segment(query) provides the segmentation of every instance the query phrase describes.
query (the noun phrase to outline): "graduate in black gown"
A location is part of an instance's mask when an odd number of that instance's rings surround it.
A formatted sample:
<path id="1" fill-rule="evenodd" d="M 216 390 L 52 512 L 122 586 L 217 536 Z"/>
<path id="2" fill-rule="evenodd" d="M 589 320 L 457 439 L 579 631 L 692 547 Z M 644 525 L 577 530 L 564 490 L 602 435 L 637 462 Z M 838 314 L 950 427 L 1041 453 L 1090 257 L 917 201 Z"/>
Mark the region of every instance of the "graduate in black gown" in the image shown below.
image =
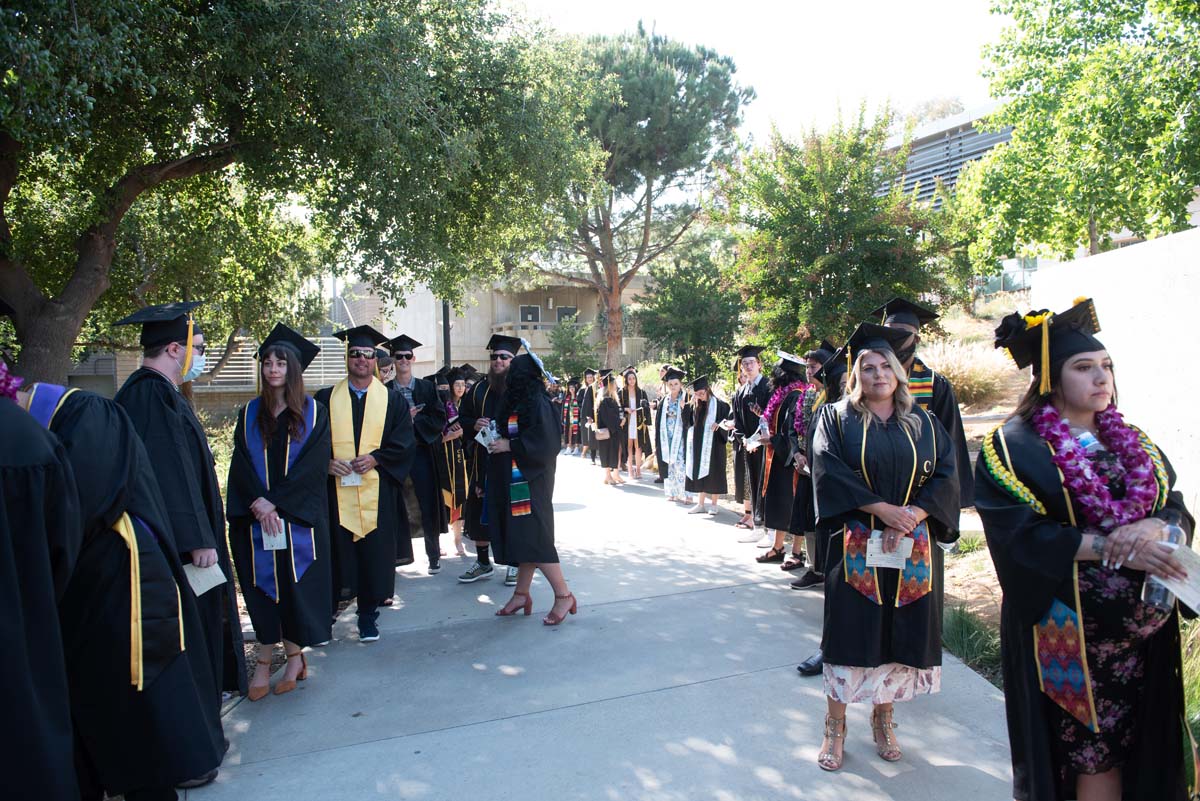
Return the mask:
<path id="1" fill-rule="evenodd" d="M 697 495 L 697 504 L 688 511 L 693 515 L 706 512 L 706 498 L 712 501 L 707 513 L 715 516 L 718 512 L 718 497 L 727 492 L 727 455 L 726 446 L 729 436 L 735 425 L 729 404 L 712 395 L 707 376 L 700 376 L 691 382 L 692 399 L 684 408 L 682 414 L 685 442 L 685 491 Z"/>
<path id="2" fill-rule="evenodd" d="M 997 330 L 996 346 L 1006 348 L 1020 367 L 1033 366 L 1033 383 L 1012 417 L 986 435 L 975 473 L 975 499 L 1001 588 L 1001 656 L 1014 781 L 1013 796 L 1021 801 L 1112 798 L 1178 801 L 1189 798 L 1187 773 L 1179 614 L 1195 615 L 1172 600 L 1162 608 L 1141 601 L 1148 574 L 1183 578 L 1176 556 L 1159 546 L 1169 523 L 1183 530 L 1182 548 L 1189 548 L 1194 522 L 1174 487 L 1175 474 L 1165 454 L 1145 433 L 1124 421 L 1118 411 L 1112 359 L 1095 335 L 1100 329 L 1092 300 L 1084 300 L 1061 314 L 1009 315 Z"/>
<path id="3" fill-rule="evenodd" d="M 940 608 L 934 601 L 943 591 L 934 564 L 943 558 L 941 545 L 957 541 L 958 486 L 953 445 L 939 421 L 915 404 L 906 391 L 904 372 L 892 348 L 905 333 L 863 323 L 848 341 L 852 361 L 847 398 L 821 409 L 814 436 L 812 468 L 819 526 L 832 534 L 826 572 L 822 645 L 827 706 L 825 737 L 817 763 L 824 770 L 839 770 L 842 764 L 847 703 L 872 703 L 872 730 L 878 755 L 887 762 L 902 758 L 894 733 L 892 704 L 939 691 L 942 653 Z M 912 547 L 901 568 L 869 565 L 872 541 L 888 554 Z"/>
<path id="4" fill-rule="evenodd" d="M 82 542 L 82 527 L 73 473 L 62 445 L 18 406 L 14 399 L 20 380 L 8 374 L 7 366 L 0 360 L 0 475 L 0 602 L 5 612 L 0 618 L 4 649 L 0 665 L 0 702 L 9 734 L 0 753 L 5 798 L 71 801 L 81 798 L 72 758 L 73 731 L 58 609 Z"/>
<path id="5" fill-rule="evenodd" d="M 437 469 L 445 515 L 448 520 L 457 555 L 467 556 L 462 540 L 463 528 L 463 508 L 467 495 L 468 485 L 464 444 L 467 438 L 461 423 L 460 410 L 467 388 L 464 375 L 457 367 L 438 372 L 445 387 L 444 398 L 447 420 L 443 429 Z M 439 384 L 439 395 L 444 393 Z"/>
<path id="6" fill-rule="evenodd" d="M 619 473 L 621 450 L 622 423 L 623 419 L 619 399 L 619 389 L 617 377 L 610 371 L 600 379 L 599 400 L 594 418 L 596 439 L 596 450 L 605 474 L 603 483 L 613 485 L 625 483 Z"/>
<path id="7" fill-rule="evenodd" d="M 204 370 L 205 345 L 203 333 L 191 314 L 197 302 L 146 307 L 117 323 L 141 325 L 142 365 L 125 382 L 114 398 L 126 411 L 146 449 L 155 476 L 158 480 L 181 561 L 203 569 L 219 568 L 225 582 L 199 596 L 196 601 L 219 690 L 246 693 L 247 683 L 240 621 L 225 531 L 225 515 L 213 455 L 203 428 L 188 400 L 181 394 L 180 385 L 198 377 Z M 219 693 L 212 702 L 219 707 L 221 700 Z"/>
<path id="8" fill-rule="evenodd" d="M 799 402 L 808 388 L 804 363 L 793 355 L 779 351 L 780 358 L 771 375 L 772 392 L 760 418 L 760 435 L 765 442 L 764 446 L 762 503 L 764 527 L 774 534 L 774 541 L 767 551 L 755 559 L 760 563 L 783 563 L 785 558 L 785 540 L 789 533 L 800 533 L 792 529 L 794 497 L 798 479 L 797 457 L 804 457 L 793 449 L 794 424 Z M 796 553 L 800 552 L 803 537 L 795 537 L 793 548 Z"/>
<path id="9" fill-rule="evenodd" d="M 792 426 L 787 430 L 794 456 L 793 463 L 797 475 L 791 515 L 791 531 L 795 533 L 791 557 L 780 567 L 787 572 L 807 567 L 805 573 L 792 584 L 795 589 L 822 586 L 824 577 L 817 561 L 817 538 L 815 532 L 815 500 L 809 464 L 809 440 L 815 419 L 815 410 L 824 393 L 819 375 L 823 366 L 832 356 L 836 348 L 827 341 L 823 341 L 820 347 L 804 353 L 806 389 L 797 400 Z M 805 555 L 799 554 L 802 541 Z"/>
<path id="10" fill-rule="evenodd" d="M 256 701 L 267 695 L 274 647 L 280 643 L 288 659 L 283 676 L 274 693 L 287 693 L 308 676 L 302 648 L 328 642 L 331 636 L 330 599 L 333 595 L 327 482 L 331 450 L 328 411 L 306 392 L 302 373 L 320 351 L 318 347 L 285 325 L 278 324 L 258 349 L 260 394 L 238 413 L 227 487 L 227 510 L 232 551 L 244 600 L 259 644 L 256 670 L 249 687 L 249 700 Z"/>
<path id="11" fill-rule="evenodd" d="M 545 625 L 559 625 L 568 614 L 576 614 L 577 604 L 564 578 L 555 546 L 553 496 L 556 464 L 561 434 L 561 423 L 544 392 L 546 372 L 540 360 L 534 354 L 526 353 L 515 358 L 508 372 L 507 388 L 498 418 L 500 438 L 489 445 L 487 511 L 497 561 L 518 568 L 517 584 L 508 603 L 496 612 L 497 616 L 511 616 L 522 610 L 527 617 L 532 611 L 531 585 L 535 571 L 540 570 L 553 589 L 555 598 L 552 608 L 543 620 Z"/>
<path id="12" fill-rule="evenodd" d="M 594 433 L 595 416 L 597 401 L 596 397 L 597 385 L 597 371 L 588 367 L 584 372 L 582 385 L 579 393 L 581 445 L 581 455 L 590 456 L 591 463 L 595 464 L 597 457 L 595 448 L 596 444 Z"/>
<path id="13" fill-rule="evenodd" d="M 640 387 L 636 370 L 631 364 L 622 371 L 618 401 L 623 415 L 623 429 L 620 436 L 621 448 L 620 458 L 630 478 L 640 478 L 642 461 L 654 452 L 650 434 L 650 405 L 646 391 Z"/>
<path id="14" fill-rule="evenodd" d="M 59 607 L 76 740 L 76 762 L 82 798 L 98 801 L 106 794 L 131 799 L 172 799 L 175 785 L 215 774 L 224 752 L 221 721 L 213 700 L 217 691 L 195 602 L 178 556 L 161 493 L 144 448 L 124 410 L 114 402 L 91 393 L 49 384 L 34 384 L 21 398 L 34 419 L 60 438 L 78 481 L 77 494 L 83 525 L 83 542 L 67 589 Z"/>
<path id="15" fill-rule="evenodd" d="M 411 464 L 415 445 L 412 416 L 402 394 L 387 389 L 375 376 L 375 348 L 387 339 L 369 326 L 360 326 L 334 333 L 347 345 L 348 377 L 331 388 L 319 389 L 314 398 L 327 409 L 333 457 L 329 462 L 328 503 L 332 544 L 333 610 L 341 599 L 356 597 L 359 637 L 365 643 L 379 639 L 378 607 L 395 593 L 395 538 L 408 530 L 399 518 L 402 507 L 399 492 Z"/>
<path id="16" fill-rule="evenodd" d="M 748 496 L 751 502 L 751 516 L 748 521 L 744 516 L 739 522 L 751 530 L 738 541 L 745 542 L 755 542 L 760 538 L 754 529 L 763 525 L 764 515 L 762 496 L 765 452 L 762 447 L 747 446 L 746 441 L 759 430 L 761 416 L 769 401 L 772 390 L 768 379 L 762 372 L 761 354 L 764 348 L 756 345 L 745 345 L 737 351 L 745 381 L 735 390 L 731 405 L 735 425 L 733 432 L 742 443 L 745 463 L 745 478 L 748 485 Z"/>

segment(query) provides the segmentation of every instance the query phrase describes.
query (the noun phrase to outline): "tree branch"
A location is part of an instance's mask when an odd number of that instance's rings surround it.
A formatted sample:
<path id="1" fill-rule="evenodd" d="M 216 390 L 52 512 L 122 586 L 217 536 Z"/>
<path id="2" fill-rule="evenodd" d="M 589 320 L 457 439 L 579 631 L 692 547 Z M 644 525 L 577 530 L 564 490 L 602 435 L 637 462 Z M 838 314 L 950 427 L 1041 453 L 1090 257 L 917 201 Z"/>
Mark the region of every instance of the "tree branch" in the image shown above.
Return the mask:
<path id="1" fill-rule="evenodd" d="M 536 268 L 539 273 L 556 278 L 602 291 L 605 287 L 601 284 L 586 278 L 555 270 L 544 268 Z"/>
<path id="2" fill-rule="evenodd" d="M 221 357 L 209 372 L 195 379 L 193 383 L 197 385 L 209 385 L 228 364 L 236 351 L 240 341 L 239 332 L 240 328 L 236 324 L 227 337 L 224 350 Z"/>

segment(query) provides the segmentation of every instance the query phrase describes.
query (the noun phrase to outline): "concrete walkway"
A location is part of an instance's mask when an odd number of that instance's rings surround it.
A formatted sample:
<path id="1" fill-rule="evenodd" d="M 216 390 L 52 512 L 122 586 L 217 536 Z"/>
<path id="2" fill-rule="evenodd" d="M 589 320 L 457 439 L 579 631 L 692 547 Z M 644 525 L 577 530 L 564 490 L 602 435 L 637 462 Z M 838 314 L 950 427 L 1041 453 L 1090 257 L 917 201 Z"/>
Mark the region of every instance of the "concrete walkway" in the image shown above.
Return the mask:
<path id="1" fill-rule="evenodd" d="M 733 513 L 693 517 L 663 499 L 659 484 L 601 485 L 601 471 L 575 457 L 561 456 L 555 496 L 557 543 L 581 611 L 557 629 L 540 624 L 553 595 L 540 576 L 534 585 L 535 617 L 498 619 L 492 613 L 510 596 L 499 570 L 492 579 L 462 586 L 454 579 L 470 561 L 447 557 L 441 575 L 426 576 L 423 563 L 398 570 L 396 606 L 381 613 L 381 641 L 359 644 L 351 610 L 335 628 L 335 642 L 308 653 L 310 678 L 292 694 L 237 704 L 225 719 L 232 746 L 216 784 L 186 794 L 191 801 L 338 799 L 432 799 L 658 801 L 802 799 L 838 801 L 1010 800 L 1010 768 L 1001 693 L 947 654 L 941 694 L 897 707 L 903 761 L 888 765 L 874 754 L 866 706 L 850 709 L 846 765 L 837 775 L 816 766 L 824 708 L 821 680 L 801 678 L 794 668 L 820 641 L 821 594 L 791 590 L 777 565 L 757 565 L 754 545 L 738 544 Z"/>

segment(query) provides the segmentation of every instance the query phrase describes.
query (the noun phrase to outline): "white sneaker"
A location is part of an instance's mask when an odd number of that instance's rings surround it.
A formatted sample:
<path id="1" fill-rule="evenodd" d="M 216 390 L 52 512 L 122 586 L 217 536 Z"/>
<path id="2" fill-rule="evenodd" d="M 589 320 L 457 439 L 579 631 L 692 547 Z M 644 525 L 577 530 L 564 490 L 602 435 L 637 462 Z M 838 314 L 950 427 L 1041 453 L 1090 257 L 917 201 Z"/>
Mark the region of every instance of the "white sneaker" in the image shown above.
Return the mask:
<path id="1" fill-rule="evenodd" d="M 704 513 L 705 509 L 704 505 L 697 504 L 689 509 L 688 510 L 687 514 L 699 514 Z"/>
<path id="2" fill-rule="evenodd" d="M 711 516 L 715 516 L 719 513 L 719 508 L 715 505 L 708 508 L 707 514 Z"/>
<path id="3" fill-rule="evenodd" d="M 774 546 L 774 534 L 765 530 L 761 536 L 757 541 L 757 548 L 770 548 Z"/>
<path id="4" fill-rule="evenodd" d="M 738 538 L 737 542 L 749 544 L 758 542 L 760 538 L 760 534 L 754 528 L 746 531 L 744 535 Z"/>

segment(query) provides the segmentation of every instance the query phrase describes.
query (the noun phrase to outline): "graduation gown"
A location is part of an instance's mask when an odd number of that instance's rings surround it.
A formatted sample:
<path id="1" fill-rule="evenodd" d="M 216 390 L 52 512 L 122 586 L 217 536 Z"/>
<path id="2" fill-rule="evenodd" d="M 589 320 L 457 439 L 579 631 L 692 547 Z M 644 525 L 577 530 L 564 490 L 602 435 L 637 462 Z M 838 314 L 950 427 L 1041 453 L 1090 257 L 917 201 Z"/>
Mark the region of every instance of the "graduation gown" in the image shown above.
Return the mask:
<path id="1" fill-rule="evenodd" d="M 797 534 L 810 533 L 815 531 L 815 501 L 810 467 L 809 472 L 797 472 L 791 515 L 791 526 L 790 531 Z M 811 465 L 811 437 L 815 423 L 816 411 L 812 408 L 818 392 L 817 386 L 810 386 L 805 392 L 800 403 L 803 434 L 797 432 L 794 425 L 787 430 L 793 457 L 793 469 L 798 455 L 803 454 Z M 822 565 L 817 559 L 817 554 L 808 554 L 811 568 L 821 573 Z"/>
<path id="2" fill-rule="evenodd" d="M 769 421 L 771 433 L 768 452 L 764 460 L 763 515 L 765 528 L 795 533 L 792 527 L 792 510 L 798 477 L 794 464 L 794 455 L 792 447 L 792 439 L 797 400 L 803 395 L 798 389 L 787 394 L 774 413 L 775 420 Z"/>
<path id="3" fill-rule="evenodd" d="M 277 417 L 276 435 L 266 444 L 264 460 L 261 435 L 252 430 L 254 446 L 247 427 L 256 427 L 257 409 L 249 405 L 239 411 L 227 486 L 227 511 L 230 527 L 230 540 L 240 587 L 259 643 L 274 644 L 286 639 L 302 647 L 328 641 L 331 637 L 329 602 L 332 591 L 332 569 L 329 527 L 328 468 L 332 453 L 328 414 L 324 406 L 311 400 L 304 430 L 299 442 L 289 439 L 285 415 Z M 278 516 L 285 522 L 286 549 L 267 553 L 261 549 L 261 530 L 255 533 L 256 521 L 250 507 L 260 496 L 275 505 Z M 264 463 L 269 488 L 259 475 Z"/>
<path id="4" fill-rule="evenodd" d="M 438 467 L 441 455 L 441 436 L 446 424 L 446 409 L 433 381 L 413 377 L 413 405 L 424 406 L 412 420 L 413 431 L 416 445 L 412 458 L 414 470 L 419 462 L 429 475 L 437 497 L 423 498 L 416 497 L 417 485 L 413 484 L 413 497 L 421 505 L 420 516 L 423 522 L 422 528 L 418 529 L 408 524 L 406 493 L 401 493 L 399 519 L 405 524 L 409 537 L 397 537 L 397 564 L 409 564 L 414 560 L 411 539 L 422 538 L 429 534 L 440 534 L 448 531 L 449 517 L 437 491 L 440 487 L 441 476 Z M 400 392 L 395 380 L 385 384 L 393 391 Z M 428 533 L 423 530 L 426 520 L 434 531 Z"/>
<path id="5" fill-rule="evenodd" d="M 636 427 L 636 437 L 643 459 L 654 452 L 649 430 L 650 408 L 647 392 L 639 387 L 637 391 L 637 398 L 635 402 L 636 414 L 629 414 L 629 401 L 625 388 L 620 388 L 619 393 L 619 405 L 626 418 L 620 435 L 622 463 L 627 461 L 631 427 Z"/>
<path id="6" fill-rule="evenodd" d="M 747 384 L 740 385 L 734 393 L 731 406 L 735 424 L 734 432 L 741 441 L 753 435 L 759 426 L 760 414 L 767 406 L 772 392 L 769 380 L 764 376 L 760 376 L 760 380 L 752 387 Z M 762 492 L 763 488 L 765 449 L 761 447 L 752 452 L 744 451 L 745 471 L 752 507 L 753 525 L 763 525 L 764 515 Z"/>
<path id="7" fill-rule="evenodd" d="M 453 440 L 442 442 L 436 464 L 438 479 L 445 516 L 450 524 L 461 518 L 464 504 L 467 498 L 468 484 L 464 443 L 469 439 L 465 427 L 462 436 Z M 454 403 L 449 401 L 445 403 L 447 415 L 446 434 L 451 425 L 461 422 L 460 414 Z"/>
<path id="8" fill-rule="evenodd" d="M 520 410 L 515 430 L 510 418 L 515 412 L 505 404 L 501 412 L 500 434 L 509 438 L 511 453 L 491 454 L 488 463 L 487 515 L 491 532 L 494 557 L 497 562 L 508 565 L 527 563 L 559 563 L 559 556 L 555 547 L 553 497 L 556 461 L 560 446 L 560 423 L 544 393 L 531 393 L 529 408 Z"/>
<path id="9" fill-rule="evenodd" d="M 484 377 L 463 396 L 460 412 L 460 421 L 464 432 L 463 441 L 468 483 L 467 496 L 463 507 L 464 523 L 464 535 L 478 542 L 488 542 L 490 537 L 488 527 L 483 521 L 483 501 L 482 496 L 485 486 L 489 453 L 473 439 L 477 434 L 474 427 L 479 418 L 496 419 L 503 394 L 492 389 L 488 380 Z"/>
<path id="10" fill-rule="evenodd" d="M 329 475 L 327 487 L 332 560 L 333 602 L 335 610 L 339 600 L 357 597 L 360 613 L 373 609 L 395 593 L 396 539 L 404 525 L 399 516 L 403 508 L 400 497 L 401 488 L 410 468 L 415 447 L 412 419 L 407 402 L 401 394 L 373 381 L 370 391 L 384 391 L 388 398 L 379 448 L 370 452 L 377 461 L 376 469 L 380 477 L 377 522 L 375 529 L 356 541 L 352 533 L 341 525 L 337 492 L 339 477 Z M 360 400 L 346 382 L 345 391 L 349 393 L 356 450 L 360 443 L 366 409 L 367 393 Z M 330 411 L 331 397 L 336 386 L 317 390 L 315 400 L 324 406 L 329 415 L 331 436 L 335 422 Z"/>
<path id="11" fill-rule="evenodd" d="M 619 467 L 622 445 L 620 440 L 622 428 L 620 407 L 615 399 L 606 397 L 601 400 L 596 413 L 595 424 L 597 429 L 604 428 L 609 432 L 609 438 L 605 440 L 596 439 L 596 446 L 601 462 L 602 467 L 615 469 Z"/>
<path id="12" fill-rule="evenodd" d="M 1068 495 L 1045 441 L 1021 418 L 1013 418 L 987 435 L 975 469 L 975 505 L 980 515 L 1001 588 L 1001 650 L 1006 709 L 1014 777 L 1014 797 L 1022 801 L 1058 801 L 1075 797 L 1074 775 L 1062 778 L 1052 742 L 1054 734 L 1046 711 L 1054 702 L 1042 691 L 1035 649 L 1038 631 L 1057 600 L 1068 613 L 1080 620 L 1076 555 L 1083 532 L 1071 521 L 1075 510 L 1068 507 Z M 1137 708 L 1139 737 L 1123 767 L 1124 798 L 1181 801 L 1187 797 L 1183 758 L 1186 747 L 1180 721 L 1184 711 L 1179 625 L 1176 612 L 1150 639 L 1146 653 L 1141 704 Z M 1153 516 L 1179 524 L 1191 539 L 1193 522 L 1174 486 L 1175 474 L 1164 454 L 1145 437 L 1142 445 L 1153 455 L 1160 492 Z M 1072 652 L 1069 656 L 1086 671 L 1087 653 Z"/>
<path id="13" fill-rule="evenodd" d="M 65 392 L 61 386 L 37 385 L 33 410 L 61 440 L 78 481 L 77 495 L 83 528 L 82 546 L 60 608 L 71 704 L 80 750 L 77 759 L 81 783 L 117 795 L 132 790 L 169 787 L 201 775 L 220 765 L 224 752 L 216 683 L 204 645 L 204 632 L 175 545 L 162 496 L 143 445 L 124 410 L 112 401 L 84 391 Z M 141 690 L 135 685 L 131 662 L 131 573 L 135 553 L 137 559 Z M 126 514 L 133 543 L 127 543 L 117 529 Z"/>
<path id="14" fill-rule="evenodd" d="M 595 390 L 595 384 L 581 387 L 579 395 L 580 417 L 580 434 L 582 446 L 586 448 L 596 446 L 594 431 L 587 424 L 594 421 L 596 413 Z"/>
<path id="15" fill-rule="evenodd" d="M 74 477 L 63 447 L 11 399 L 0 400 L 0 520 L 0 626 L 5 651 L 0 662 L 0 693 L 8 736 L 0 753 L 5 797 L 51 801 L 67 801 L 80 798 L 72 757 L 72 723 L 58 609 L 81 545 L 82 529 Z"/>
<path id="16" fill-rule="evenodd" d="M 974 478 L 960 409 L 950 382 L 944 376 L 929 368 L 918 358 L 914 358 L 912 367 L 909 371 L 909 387 L 915 403 L 936 417 L 942 424 L 954 444 L 957 476 L 960 489 L 960 502 L 969 506 L 974 496 Z"/>
<path id="17" fill-rule="evenodd" d="M 959 501 L 954 447 L 937 419 L 913 407 L 921 422 L 920 435 L 911 439 L 894 416 L 885 423 L 873 421 L 869 429 L 846 399 L 821 408 L 814 436 L 812 468 L 820 530 L 831 532 L 825 575 L 825 596 L 822 647 L 827 664 L 868 667 L 897 663 L 916 668 L 940 666 L 942 654 L 940 605 L 935 602 L 942 595 L 941 572 L 931 568 L 944 558 L 939 543 L 956 541 Z M 865 539 L 872 529 L 883 529 L 883 524 L 858 508 L 881 501 L 897 505 L 916 505 L 930 515 L 918 529 L 913 554 L 904 570 L 865 567 Z"/>
<path id="18" fill-rule="evenodd" d="M 698 406 L 690 402 L 683 406 L 682 417 L 686 449 L 689 428 L 696 428 L 692 441 L 691 467 L 685 477 L 685 491 L 690 494 L 703 493 L 718 495 L 727 493 L 727 455 L 726 450 L 729 433 L 720 426 L 711 436 L 711 450 L 708 475 L 703 477 L 694 477 L 699 471 L 704 444 L 704 427 L 707 416 L 707 404 Z M 715 422 L 720 423 L 730 418 L 731 406 L 718 398 L 710 396 L 708 403 L 717 403 Z"/>
<path id="19" fill-rule="evenodd" d="M 212 452 L 203 429 L 190 404 L 171 381 L 156 371 L 143 367 L 131 374 L 114 398 L 126 411 L 144 445 L 162 494 L 176 546 L 184 563 L 191 562 L 190 552 L 199 549 L 216 549 L 218 564 L 228 581 L 196 599 L 219 689 L 247 693 L 247 683 L 243 643 L 231 562 L 227 547 L 224 510 Z"/>

